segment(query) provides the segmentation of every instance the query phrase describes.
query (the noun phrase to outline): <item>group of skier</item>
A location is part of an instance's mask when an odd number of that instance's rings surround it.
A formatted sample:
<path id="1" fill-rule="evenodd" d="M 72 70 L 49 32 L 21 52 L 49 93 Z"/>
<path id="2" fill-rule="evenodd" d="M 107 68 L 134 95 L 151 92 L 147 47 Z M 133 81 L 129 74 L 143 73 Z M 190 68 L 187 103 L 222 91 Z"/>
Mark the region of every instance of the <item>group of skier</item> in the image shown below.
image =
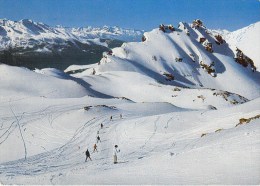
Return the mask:
<path id="1" fill-rule="evenodd" d="M 100 142 L 101 144 L 101 140 L 99 135 L 99 131 L 97 131 L 97 140 L 96 138 L 97 142 L 94 144 L 93 148 L 93 152 L 91 153 L 98 152 L 97 147 L 97 143 Z M 91 157 L 90 156 L 90 151 L 89 153 L 88 148 L 85 153 L 86 157 L 85 163 L 86 161 L 87 163 L 88 158 L 89 159 L 92 161 Z M 101 129 L 103 129 L 103 125 L 101 122 Z"/>
<path id="2" fill-rule="evenodd" d="M 120 148 L 119 150 L 118 145 L 115 145 L 114 147 L 113 156 L 114 164 L 118 163 L 117 160 L 117 155 L 120 151 Z M 93 152 L 91 153 L 98 152 L 97 147 L 97 142 L 98 144 L 100 142 L 101 144 L 101 140 L 99 135 L 99 131 L 97 131 L 97 140 L 93 147 Z M 87 149 L 85 153 L 86 157 L 85 163 L 86 161 L 87 163 L 88 158 L 89 159 L 92 161 L 89 150 Z M 100 127 L 100 129 L 103 129 L 104 126 L 101 122 Z M 122 119 L 122 114 L 120 114 L 120 119 Z M 110 121 L 112 121 L 113 117 L 112 119 L 112 115 L 110 118 Z"/>

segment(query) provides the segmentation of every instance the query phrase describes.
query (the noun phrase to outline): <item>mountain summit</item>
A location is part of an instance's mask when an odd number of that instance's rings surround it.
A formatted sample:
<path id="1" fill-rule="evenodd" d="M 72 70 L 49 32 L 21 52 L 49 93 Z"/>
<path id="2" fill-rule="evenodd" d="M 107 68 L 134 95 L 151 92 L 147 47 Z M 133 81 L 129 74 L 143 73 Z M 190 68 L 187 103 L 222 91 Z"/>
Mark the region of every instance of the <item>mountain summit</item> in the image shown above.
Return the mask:
<path id="1" fill-rule="evenodd" d="M 143 38 L 143 42 L 124 43 L 121 47 L 115 48 L 104 56 L 98 64 L 94 68 L 97 74 L 101 74 L 110 71 L 119 71 L 136 72 L 143 74 L 166 84 L 185 87 L 200 87 L 225 90 L 239 94 L 248 98 L 255 98 L 260 95 L 259 84 L 260 75 L 255 66 L 254 62 L 239 49 L 232 49 L 222 36 L 211 33 L 200 21 L 196 20 L 191 24 L 180 22 L 178 28 L 171 25 L 161 25 L 150 32 L 145 32 Z M 238 86 L 242 84 L 243 88 Z"/>

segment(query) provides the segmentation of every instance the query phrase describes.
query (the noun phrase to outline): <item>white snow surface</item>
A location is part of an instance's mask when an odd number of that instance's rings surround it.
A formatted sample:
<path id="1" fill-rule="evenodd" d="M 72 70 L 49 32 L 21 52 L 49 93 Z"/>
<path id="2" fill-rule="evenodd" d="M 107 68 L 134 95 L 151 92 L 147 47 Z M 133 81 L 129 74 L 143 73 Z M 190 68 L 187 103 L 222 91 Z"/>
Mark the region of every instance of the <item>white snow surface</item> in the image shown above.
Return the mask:
<path id="1" fill-rule="evenodd" d="M 207 35 L 204 28 L 195 29 L 182 22 L 190 33 L 190 37 L 181 29 L 167 34 L 157 29 L 144 33 L 147 41 L 138 43 L 125 43 L 121 47 L 113 49 L 113 55 L 105 54 L 100 63 L 81 66 L 74 65 L 65 70 L 76 73 L 68 74 L 56 69 L 49 68 L 32 70 L 0 64 L 0 184 L 84 184 L 205 184 L 260 184 L 260 118 L 253 119 L 248 123 L 236 126 L 241 118 L 251 118 L 260 114 L 260 80 L 259 72 L 254 72 L 236 63 L 233 58 L 233 52 L 227 44 L 217 45 L 213 44 L 213 53 L 207 52 L 197 40 L 201 35 L 210 41 L 214 41 L 211 34 Z M 214 60 L 217 77 L 213 77 L 200 67 L 199 61 L 209 64 Z M 120 150 L 117 164 L 113 164 L 113 149 L 116 144 Z M 164 72 L 173 74 L 175 79 L 169 82 L 165 79 Z M 85 150 L 90 150 L 92 161 L 85 162 Z M 98 152 L 92 152 L 98 134 L 102 140 L 96 144 Z M 176 62 L 175 57 L 183 58 L 183 62 Z M 195 55 L 193 62 L 189 54 Z M 97 72 L 93 76 L 93 68 Z M 105 127 L 100 127 L 101 122 Z"/>
<path id="2" fill-rule="evenodd" d="M 233 50 L 235 51 L 236 47 L 243 51 L 245 54 L 253 60 L 258 71 L 259 71 L 260 67 L 260 33 L 260 21 L 255 23 L 241 29 L 231 32 L 224 30 L 217 30 L 212 32 L 219 33 L 225 38 L 225 39 L 232 49 Z"/>

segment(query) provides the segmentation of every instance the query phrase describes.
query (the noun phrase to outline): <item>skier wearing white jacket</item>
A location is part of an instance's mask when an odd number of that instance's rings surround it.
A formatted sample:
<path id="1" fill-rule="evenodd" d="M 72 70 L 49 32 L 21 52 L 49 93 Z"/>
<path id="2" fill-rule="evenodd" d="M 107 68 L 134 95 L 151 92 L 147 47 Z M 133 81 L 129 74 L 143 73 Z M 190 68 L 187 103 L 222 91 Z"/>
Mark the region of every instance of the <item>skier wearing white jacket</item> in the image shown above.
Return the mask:
<path id="1" fill-rule="evenodd" d="M 118 145 L 115 145 L 114 152 L 113 151 L 114 164 L 118 163 L 117 160 L 117 155 L 120 151 L 120 149 L 118 149 Z"/>

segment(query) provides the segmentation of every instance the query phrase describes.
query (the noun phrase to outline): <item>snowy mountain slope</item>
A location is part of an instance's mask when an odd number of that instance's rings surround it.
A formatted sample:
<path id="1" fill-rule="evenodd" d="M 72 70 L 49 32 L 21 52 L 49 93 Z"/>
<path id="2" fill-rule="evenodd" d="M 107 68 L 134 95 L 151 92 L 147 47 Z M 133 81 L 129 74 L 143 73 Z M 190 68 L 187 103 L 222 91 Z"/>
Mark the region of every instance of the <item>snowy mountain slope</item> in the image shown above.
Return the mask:
<path id="1" fill-rule="evenodd" d="M 220 33 L 225 39 L 232 49 L 233 50 L 235 51 L 236 47 L 237 47 L 253 60 L 256 66 L 258 71 L 259 71 L 260 65 L 260 53 L 259 55 L 260 47 L 260 34 L 259 36 L 260 30 L 260 22 L 257 22 L 241 29 L 232 32 L 224 31 L 215 31 L 216 33 Z"/>
<path id="2" fill-rule="evenodd" d="M 0 64 L 0 87 L 2 96 L 14 95 L 25 96 L 45 96 L 53 98 L 60 97 L 58 98 L 68 97 L 66 98 L 73 97 L 93 96 L 110 97 L 98 92 L 97 92 L 90 88 L 90 85 L 86 82 L 76 78 L 69 76 L 61 71 L 54 69 L 47 69 L 43 70 L 38 73 L 33 72 L 25 68 L 14 67 L 8 66 L 4 64 Z M 52 74 L 56 74 L 54 78 Z"/>
<path id="3" fill-rule="evenodd" d="M 234 51 L 225 43 L 217 45 L 213 33 L 208 33 L 203 26 L 196 28 L 181 22 L 180 27 L 172 32 L 167 29 L 165 33 L 157 28 L 144 34 L 146 41 L 137 43 L 127 43 L 105 54 L 99 63 L 81 66 L 74 65 L 67 68 L 65 73 L 54 68 L 37 69 L 33 71 L 23 68 L 0 64 L 0 182 L 4 184 L 143 184 L 258 184 L 260 180 L 260 145 L 260 91 L 259 72 L 252 72 L 250 66 L 244 67 L 234 61 Z M 121 150 L 118 154 L 118 163 L 113 165 L 113 148 L 117 144 Z M 204 42 L 198 42 L 203 37 L 213 44 L 213 52 L 207 51 Z M 92 161 L 84 162 L 86 148 L 90 150 Z M 97 142 L 97 152 L 93 152 L 93 146 Z M 98 134 L 102 142 L 96 141 Z M 105 127 L 100 127 L 101 122 Z"/>
<path id="4" fill-rule="evenodd" d="M 227 92 L 210 89 L 193 89 L 183 88 L 172 86 L 164 85 L 157 82 L 153 79 L 145 76 L 138 73 L 133 72 L 129 72 L 113 71 L 115 72 L 105 73 L 101 75 L 91 77 L 83 77 L 84 81 L 88 81 L 93 89 L 115 97 L 125 97 L 135 102 L 167 102 L 179 107 L 183 108 L 192 109 L 209 109 L 215 107 L 217 109 L 230 106 L 248 101 L 247 99 L 238 95 Z"/>
<path id="5" fill-rule="evenodd" d="M 0 62 L 17 66 L 24 66 L 31 69 L 38 68 L 45 68 L 49 67 L 58 68 L 62 70 L 73 64 L 87 64 L 96 63 L 102 55 L 102 52 L 107 51 L 114 47 L 121 46 L 123 41 L 136 41 L 141 40 L 141 38 L 143 31 L 124 29 L 117 27 L 109 27 L 105 26 L 102 28 L 94 28 L 90 27 L 82 28 L 77 28 L 51 27 L 45 24 L 26 19 L 18 21 L 13 21 L 4 19 L 0 19 Z"/>
<path id="6" fill-rule="evenodd" d="M 187 24 L 185 24 L 185 28 L 189 30 L 190 36 L 187 35 L 183 30 L 179 29 L 173 32 L 165 33 L 158 29 L 153 30 L 144 34 L 146 41 L 137 43 L 125 43 L 119 48 L 113 48 L 113 55 L 105 55 L 95 68 L 92 64 L 92 67 L 95 69 L 96 73 L 102 75 L 104 72 L 123 71 L 137 72 L 148 76 L 156 80 L 165 84 L 179 86 L 198 88 L 202 87 L 228 91 L 231 92 L 236 93 L 249 99 L 259 97 L 260 93 L 260 84 L 259 82 L 260 76 L 259 72 L 252 72 L 250 68 L 246 68 L 235 62 L 233 52 L 226 43 L 219 45 L 215 44 L 215 39 L 209 34 L 207 34 L 205 29 L 201 27 L 196 29 L 191 27 Z M 213 46 L 213 53 L 206 51 L 201 43 L 197 41 L 202 37 L 206 38 Z M 212 68 L 215 72 L 211 73 L 207 72 L 207 68 Z M 171 79 L 165 75 L 167 75 L 175 77 L 173 81 L 166 81 Z M 182 62 L 175 61 L 181 57 Z M 236 85 L 243 84 L 243 88 Z M 203 69 L 203 65 L 206 65 L 206 69 Z"/>
<path id="7" fill-rule="evenodd" d="M 108 183 L 113 184 L 118 183 L 151 183 L 151 176 L 157 178 L 152 183 L 188 183 L 227 183 L 225 176 L 228 172 L 221 174 L 215 181 L 211 181 L 214 173 L 205 176 L 202 182 L 201 175 L 205 173 L 195 171 L 200 164 L 196 165 L 191 173 L 193 179 L 184 179 L 185 175 L 180 173 L 175 176 L 156 174 L 147 169 L 162 173 L 161 167 L 148 167 L 144 165 L 150 164 L 161 156 L 166 157 L 159 163 L 171 174 L 190 165 L 189 163 L 178 166 L 178 162 L 188 158 L 192 165 L 192 157 L 185 155 L 195 147 L 189 145 L 194 135 L 194 146 L 200 145 L 200 135 L 206 132 L 211 133 L 220 128 L 233 128 L 240 117 L 250 117 L 256 115 L 259 110 L 257 101 L 243 108 L 231 107 L 230 111 L 225 110 L 213 111 L 209 108 L 199 111 L 193 111 L 172 106 L 165 103 L 136 103 L 122 99 L 104 99 L 87 97 L 70 99 L 49 99 L 52 95 L 45 94 L 45 96 L 30 95 L 26 96 L 12 93 L 4 96 L 1 105 L 1 122 L 3 127 L 1 148 L 7 149 L 0 153 L 2 162 L 23 158 L 25 154 L 15 117 L 22 128 L 26 146 L 27 161 L 20 160 L 2 164 L 0 178 L 3 183 L 33 184 L 39 180 L 43 183 L 49 184 L 80 183 Z M 215 91 L 186 89 L 192 93 L 185 92 L 181 87 L 179 104 L 187 104 L 198 107 L 216 99 L 215 104 L 226 103 L 227 107 L 229 102 L 214 96 L 208 96 Z M 162 101 L 152 95 L 159 86 L 164 87 L 150 78 L 141 77 L 134 73 L 131 78 L 135 83 L 138 78 L 141 85 L 136 84 L 140 91 L 143 86 L 147 94 L 129 93 L 135 95 L 139 102 L 146 101 Z M 94 144 L 95 130 L 99 130 L 99 126 L 102 121 L 107 128 L 100 133 L 103 142 L 98 146 L 102 149 L 108 149 L 107 153 L 92 154 L 94 163 L 85 165 L 81 163 L 84 159 L 83 149 L 87 146 L 91 148 L 90 140 Z M 123 163 L 115 170 L 110 162 L 111 148 L 115 142 L 126 149 L 122 156 Z M 109 79 L 117 88 L 114 93 L 127 87 L 120 87 L 124 83 L 117 83 L 118 79 L 127 82 L 130 88 L 118 96 L 127 95 L 127 91 L 131 90 L 132 83 L 128 79 L 131 73 L 128 73 L 124 76 L 119 73 L 112 73 L 113 78 Z M 61 72 L 53 69 L 45 69 L 37 72 L 46 75 L 66 81 Z M 133 170 L 140 169 L 140 166 L 145 167 L 143 178 L 136 182 L 132 182 L 134 174 Z M 204 95 L 206 103 L 199 98 L 194 102 L 185 100 L 192 94 L 196 99 L 196 91 Z M 254 167 L 250 169 L 250 180 L 245 179 L 245 183 L 254 183 L 257 178 Z M 111 180 L 107 182 L 101 178 L 96 179 L 96 171 L 100 172 L 99 176 L 106 174 L 110 175 Z M 176 170 L 167 166 L 176 152 L 177 160 L 173 160 Z M 87 170 L 90 171 L 89 177 L 80 178 L 73 173 L 81 174 Z M 209 161 L 207 165 L 215 170 L 222 169 L 222 164 L 216 167 Z M 166 139 L 178 139 L 179 147 L 175 149 L 172 141 Z M 210 156 L 219 161 L 216 154 L 221 150 L 217 148 Z M 152 123 L 157 123 L 155 132 L 150 137 Z M 182 129 L 183 124 L 193 123 L 189 121 L 198 121 L 194 124 L 195 128 L 189 125 Z M 166 89 L 157 92 L 167 97 Z M 90 87 L 97 89 L 97 85 L 103 84 L 96 80 L 92 80 L 98 84 Z M 145 81 L 150 82 L 152 89 L 147 89 Z M 8 71 L 20 68 L 4 66 Z M 89 105 L 94 106 L 87 111 L 82 108 Z M 216 114 L 220 119 L 209 122 Z M 15 153 L 8 146 L 17 146 Z M 250 161 L 256 159 L 255 155 L 251 153 Z M 114 122 L 109 121 L 109 116 L 113 114 Z M 199 151 L 198 156 L 205 155 L 205 151 Z M 123 113 L 123 120 L 119 120 L 119 113 Z M 129 144 L 128 136 L 133 140 L 133 144 Z M 229 146 L 232 141 L 225 137 Z M 50 81 L 42 77 L 39 81 Z M 254 135 L 248 140 L 255 141 Z M 24 81 L 24 89 L 29 81 Z M 187 129 L 194 130 L 190 135 Z M 165 147 L 160 148 L 162 140 Z M 181 159 L 177 153 L 184 154 Z M 31 76 L 32 71 L 25 71 Z M 63 83 L 59 83 L 56 88 L 60 87 Z M 202 145 L 209 146 L 208 142 Z M 18 84 L 22 82 L 12 81 Z M 121 174 L 128 171 L 128 174 Z M 0 89 L 5 90 L 5 86 Z M 242 138 L 245 145 L 246 141 Z M 141 166 L 138 162 L 142 161 Z M 87 119 L 91 121 L 86 123 Z M 184 131 L 178 133 L 178 130 Z M 239 138 L 241 141 L 241 133 Z M 130 153 L 141 151 L 138 153 Z"/>

